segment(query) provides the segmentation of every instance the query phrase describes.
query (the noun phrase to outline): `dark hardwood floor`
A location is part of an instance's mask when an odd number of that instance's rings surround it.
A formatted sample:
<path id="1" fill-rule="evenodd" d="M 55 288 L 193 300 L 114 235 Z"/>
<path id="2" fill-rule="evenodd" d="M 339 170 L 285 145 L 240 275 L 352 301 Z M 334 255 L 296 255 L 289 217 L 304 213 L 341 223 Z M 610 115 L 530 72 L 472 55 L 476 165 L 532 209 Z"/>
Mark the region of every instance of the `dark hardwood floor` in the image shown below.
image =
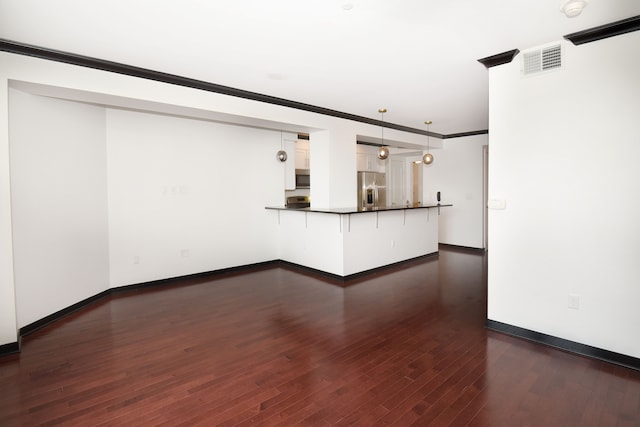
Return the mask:
<path id="1" fill-rule="evenodd" d="M 439 256 L 363 279 L 343 288 L 307 273 L 275 267 L 111 295 L 24 338 L 21 354 L 0 358 L 0 426 L 68 425 L 311 425 L 556 426 L 640 426 L 640 372 L 575 355 L 486 330 L 486 260 L 483 254 L 442 248 Z"/>

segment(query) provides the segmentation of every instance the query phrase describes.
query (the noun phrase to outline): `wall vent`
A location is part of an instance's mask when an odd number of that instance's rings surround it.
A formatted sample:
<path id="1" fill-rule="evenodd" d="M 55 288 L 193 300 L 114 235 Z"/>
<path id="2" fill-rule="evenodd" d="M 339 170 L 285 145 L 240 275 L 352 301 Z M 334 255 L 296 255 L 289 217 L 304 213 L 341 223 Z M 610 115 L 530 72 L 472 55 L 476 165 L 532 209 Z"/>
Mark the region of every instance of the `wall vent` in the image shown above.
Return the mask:
<path id="1" fill-rule="evenodd" d="M 554 70 L 562 68 L 563 63 L 562 46 L 561 44 L 556 44 L 551 46 L 529 51 L 523 53 L 523 64 L 522 71 L 523 75 L 529 75 L 546 71 Z"/>

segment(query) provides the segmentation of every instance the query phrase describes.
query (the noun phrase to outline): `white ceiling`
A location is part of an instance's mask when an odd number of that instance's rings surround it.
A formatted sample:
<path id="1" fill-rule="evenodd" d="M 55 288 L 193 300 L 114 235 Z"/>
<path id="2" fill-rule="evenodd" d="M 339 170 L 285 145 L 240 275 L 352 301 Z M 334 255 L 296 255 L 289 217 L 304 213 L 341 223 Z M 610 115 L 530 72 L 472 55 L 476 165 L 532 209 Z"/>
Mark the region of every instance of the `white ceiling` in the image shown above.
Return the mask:
<path id="1" fill-rule="evenodd" d="M 640 14 L 640 0 L 591 0 L 580 16 L 569 19 L 559 11 L 560 0 L 227 0 L 55 0 L 0 0 L 0 38 L 170 73 L 377 119 L 381 117 L 377 108 L 386 107 L 385 121 L 421 129 L 426 118 L 432 120 L 431 131 L 447 134 L 488 129 L 488 73 L 478 59 L 517 48 L 521 50 L 560 40 L 564 35 Z"/>

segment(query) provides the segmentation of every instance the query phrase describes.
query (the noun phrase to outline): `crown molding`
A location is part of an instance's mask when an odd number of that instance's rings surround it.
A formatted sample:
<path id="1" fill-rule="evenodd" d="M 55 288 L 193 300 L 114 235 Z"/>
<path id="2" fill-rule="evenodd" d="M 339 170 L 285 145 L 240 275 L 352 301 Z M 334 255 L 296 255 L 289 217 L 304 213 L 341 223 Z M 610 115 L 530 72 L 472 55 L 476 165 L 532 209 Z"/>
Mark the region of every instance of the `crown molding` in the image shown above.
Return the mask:
<path id="1" fill-rule="evenodd" d="M 486 129 L 485 130 L 481 130 L 466 132 L 451 134 L 449 134 L 443 135 L 443 139 L 448 139 L 464 137 L 488 134 L 490 130 Z"/>
<path id="2" fill-rule="evenodd" d="M 520 52 L 517 48 L 512 50 L 508 51 L 487 57 L 478 60 L 478 62 L 482 63 L 487 69 L 496 66 L 501 65 L 512 62 L 513 58 Z"/>
<path id="3" fill-rule="evenodd" d="M 564 38 L 570 41 L 575 45 L 579 45 L 596 41 L 611 37 L 616 36 L 635 31 L 640 30 L 640 15 L 636 16 L 611 23 L 595 27 L 585 30 L 565 35 Z"/>

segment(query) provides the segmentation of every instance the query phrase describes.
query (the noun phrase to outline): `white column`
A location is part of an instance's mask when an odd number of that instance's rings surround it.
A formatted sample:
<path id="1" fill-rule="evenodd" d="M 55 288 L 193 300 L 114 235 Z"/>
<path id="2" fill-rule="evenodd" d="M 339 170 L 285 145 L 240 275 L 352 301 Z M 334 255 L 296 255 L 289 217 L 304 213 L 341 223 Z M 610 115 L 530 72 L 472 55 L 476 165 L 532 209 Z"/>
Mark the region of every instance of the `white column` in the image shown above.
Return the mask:
<path id="1" fill-rule="evenodd" d="M 311 205 L 315 208 L 333 208 L 352 207 L 356 205 L 357 191 L 356 156 L 356 136 L 352 130 L 336 126 L 329 130 L 323 130 L 310 133 Z"/>
<path id="2" fill-rule="evenodd" d="M 0 116 L 0 237 L 0 283 L 0 345 L 13 343 L 17 342 L 17 328 L 14 281 L 11 212 L 9 146 L 8 125 L 8 79 L 0 76 Z"/>

